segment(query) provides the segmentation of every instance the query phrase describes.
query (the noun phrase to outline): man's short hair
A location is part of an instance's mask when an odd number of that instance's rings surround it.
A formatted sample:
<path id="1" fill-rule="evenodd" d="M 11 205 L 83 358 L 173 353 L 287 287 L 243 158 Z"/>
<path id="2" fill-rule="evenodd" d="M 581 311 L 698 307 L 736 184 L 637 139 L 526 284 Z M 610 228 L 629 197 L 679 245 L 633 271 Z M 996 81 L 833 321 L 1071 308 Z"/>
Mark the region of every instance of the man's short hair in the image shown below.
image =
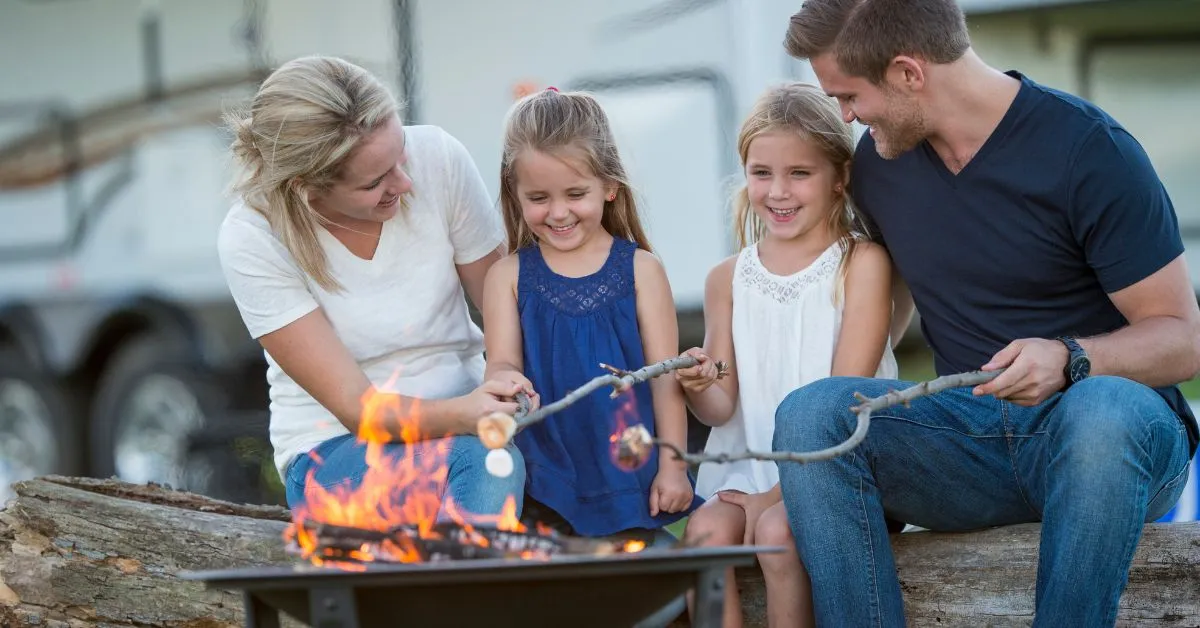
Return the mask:
<path id="1" fill-rule="evenodd" d="M 875 84 L 882 82 L 889 64 L 896 56 L 907 55 L 921 58 L 932 63 L 950 63 L 960 58 L 970 45 L 964 14 L 955 0 L 805 0 L 800 11 L 792 16 L 784 43 L 788 54 L 799 59 L 810 59 L 830 51 L 845 74 L 863 77 Z"/>

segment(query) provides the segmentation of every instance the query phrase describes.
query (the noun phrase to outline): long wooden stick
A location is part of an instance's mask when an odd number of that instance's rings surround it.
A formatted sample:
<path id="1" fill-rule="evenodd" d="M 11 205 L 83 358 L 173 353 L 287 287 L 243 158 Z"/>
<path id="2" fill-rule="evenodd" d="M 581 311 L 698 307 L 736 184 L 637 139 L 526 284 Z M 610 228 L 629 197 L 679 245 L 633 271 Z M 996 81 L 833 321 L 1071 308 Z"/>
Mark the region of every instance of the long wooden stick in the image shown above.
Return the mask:
<path id="1" fill-rule="evenodd" d="M 824 449 L 810 452 L 758 452 L 747 450 L 741 452 L 714 454 L 690 454 L 670 443 L 652 437 L 643 425 L 636 425 L 628 428 L 619 436 L 617 457 L 623 466 L 636 466 L 648 459 L 651 447 L 657 445 L 671 450 L 676 458 L 694 464 L 709 462 L 726 463 L 742 460 L 753 460 L 804 463 L 827 460 L 849 452 L 860 444 L 867 434 L 872 413 L 900 404 L 906 405 L 916 399 L 953 388 L 981 385 L 997 377 L 1004 369 L 993 371 L 976 371 L 944 376 L 914 385 L 901 391 L 891 391 L 879 397 L 869 398 L 855 392 L 860 403 L 850 408 L 857 416 L 857 427 L 847 440 L 837 445 Z"/>
<path id="2" fill-rule="evenodd" d="M 637 383 L 641 383 L 679 369 L 692 367 L 700 364 L 696 358 L 684 355 L 649 365 L 635 371 L 627 371 L 604 364 L 598 366 L 610 372 L 596 377 L 570 392 L 565 397 L 528 414 L 529 398 L 521 392 L 517 394 L 519 409 L 515 417 L 499 413 L 495 413 L 480 419 L 477 429 L 480 438 L 489 449 L 498 449 L 507 445 L 515 433 L 554 414 L 563 410 L 601 387 L 610 386 L 614 389 L 610 396 L 614 398 Z M 717 361 L 718 379 L 726 376 L 728 366 L 725 362 Z"/>

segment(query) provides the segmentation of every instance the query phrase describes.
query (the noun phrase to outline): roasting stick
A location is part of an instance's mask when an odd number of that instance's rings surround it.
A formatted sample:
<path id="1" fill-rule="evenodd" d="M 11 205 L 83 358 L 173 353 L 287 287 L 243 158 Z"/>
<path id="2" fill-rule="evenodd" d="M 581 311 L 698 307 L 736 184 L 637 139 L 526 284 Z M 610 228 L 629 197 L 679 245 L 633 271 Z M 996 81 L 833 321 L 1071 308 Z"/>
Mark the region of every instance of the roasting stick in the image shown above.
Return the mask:
<path id="1" fill-rule="evenodd" d="M 858 415 L 855 431 L 843 442 L 825 449 L 809 452 L 759 452 L 749 451 L 715 454 L 689 454 L 673 444 L 654 438 L 642 424 L 625 428 L 618 437 L 615 456 L 617 465 L 626 469 L 636 469 L 647 462 L 655 445 L 667 448 L 677 458 L 693 465 L 706 462 L 723 463 L 749 459 L 767 461 L 805 463 L 831 459 L 850 451 L 861 443 L 868 431 L 871 414 L 895 405 L 908 404 L 915 399 L 953 388 L 981 385 L 997 377 L 1004 369 L 992 371 L 973 371 L 944 376 L 874 398 L 855 393 L 859 404 L 849 408 Z M 529 401 L 527 396 L 518 392 L 519 409 L 515 417 L 497 412 L 480 419 L 477 431 L 483 444 L 491 450 L 488 455 L 487 468 L 494 475 L 505 477 L 512 471 L 512 457 L 505 449 L 516 432 L 565 408 L 602 386 L 612 385 L 614 397 L 633 385 L 678 369 L 694 366 L 698 363 L 695 358 L 684 356 L 663 361 L 633 372 L 624 371 L 602 364 L 611 373 L 595 378 L 557 401 L 528 414 Z M 727 365 L 723 362 L 717 362 L 721 378 L 727 373 Z"/>
<path id="2" fill-rule="evenodd" d="M 561 399 L 529 413 L 530 401 L 526 393 L 517 393 L 518 411 L 514 417 L 503 413 L 493 413 L 479 420 L 477 432 L 483 444 L 491 450 L 486 457 L 486 467 L 493 476 L 507 477 L 514 469 L 511 454 L 504 449 L 511 441 L 515 433 L 564 409 L 602 387 L 612 386 L 611 397 L 616 397 L 637 383 L 641 383 L 679 369 L 698 365 L 699 361 L 691 356 L 680 356 L 649 365 L 635 371 L 626 371 L 603 363 L 598 365 L 609 373 L 594 378 Z M 727 362 L 717 361 L 718 378 L 724 377 L 728 371 Z"/>
<path id="3" fill-rule="evenodd" d="M 635 425 L 625 429 L 619 437 L 616 452 L 617 464 L 623 468 L 636 468 L 648 461 L 653 447 L 657 445 L 671 450 L 676 458 L 691 464 L 710 462 L 722 464 L 742 460 L 806 463 L 831 459 L 853 450 L 866 436 L 872 414 L 892 406 L 902 404 L 906 406 L 915 399 L 953 388 L 981 385 L 997 377 L 1004 369 L 993 371 L 974 371 L 939 377 L 933 380 L 920 383 L 899 391 L 894 390 L 872 399 L 855 392 L 855 397 L 860 403 L 850 408 L 857 416 L 856 428 L 849 438 L 840 444 L 825 449 L 809 452 L 757 452 L 746 450 L 741 452 L 712 454 L 690 454 L 681 450 L 675 445 L 652 437 L 643 425 Z"/>

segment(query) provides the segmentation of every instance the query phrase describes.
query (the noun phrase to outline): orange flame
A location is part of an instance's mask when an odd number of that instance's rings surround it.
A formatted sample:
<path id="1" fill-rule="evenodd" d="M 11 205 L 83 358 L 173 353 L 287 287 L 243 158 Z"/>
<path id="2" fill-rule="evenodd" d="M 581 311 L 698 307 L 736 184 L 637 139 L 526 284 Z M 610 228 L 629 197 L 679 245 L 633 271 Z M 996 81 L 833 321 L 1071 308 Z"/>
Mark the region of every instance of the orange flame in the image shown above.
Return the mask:
<path id="1" fill-rule="evenodd" d="M 526 531 L 518 519 L 515 498 L 510 495 L 499 515 L 479 516 L 462 511 L 444 492 L 448 476 L 447 456 L 450 448 L 447 439 L 423 440 L 419 430 L 420 401 L 405 403 L 395 394 L 371 392 L 363 396 L 362 420 L 356 437 L 359 443 L 365 444 L 367 469 L 358 486 L 339 485 L 326 489 L 314 480 L 315 468 L 324 461 L 317 459 L 306 480 L 304 505 L 295 509 L 292 522 L 285 532 L 285 539 L 294 543 L 303 557 L 318 565 L 332 563 L 347 569 L 362 569 L 360 565 L 338 560 L 323 552 L 319 540 L 306 524 L 324 524 L 386 533 L 400 525 L 414 526 L 420 539 L 440 538 L 434 529 L 440 510 L 451 521 L 467 530 L 469 539 L 482 546 L 487 546 L 487 538 L 473 532 L 472 525 L 490 525 L 502 530 L 517 532 Z M 381 560 L 409 563 L 421 561 L 421 554 L 409 538 L 397 537 L 366 545 L 357 550 L 343 553 L 341 558 L 366 563 Z M 399 456 L 389 456 L 385 444 L 396 440 L 388 425 L 399 426 L 399 440 L 406 445 Z"/>

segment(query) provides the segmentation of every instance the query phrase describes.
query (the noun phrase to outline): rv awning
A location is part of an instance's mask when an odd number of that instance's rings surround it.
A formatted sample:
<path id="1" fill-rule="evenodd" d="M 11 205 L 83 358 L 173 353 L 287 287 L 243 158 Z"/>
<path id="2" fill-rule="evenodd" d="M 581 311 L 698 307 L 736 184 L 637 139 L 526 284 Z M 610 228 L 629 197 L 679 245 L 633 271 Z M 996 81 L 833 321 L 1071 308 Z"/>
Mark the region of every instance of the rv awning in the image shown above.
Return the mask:
<path id="1" fill-rule="evenodd" d="M 1106 2 L 1113 2 L 1118 0 L 957 0 L 966 15 L 975 14 L 1023 11 L 1054 8 L 1074 5 L 1095 4 Z"/>

